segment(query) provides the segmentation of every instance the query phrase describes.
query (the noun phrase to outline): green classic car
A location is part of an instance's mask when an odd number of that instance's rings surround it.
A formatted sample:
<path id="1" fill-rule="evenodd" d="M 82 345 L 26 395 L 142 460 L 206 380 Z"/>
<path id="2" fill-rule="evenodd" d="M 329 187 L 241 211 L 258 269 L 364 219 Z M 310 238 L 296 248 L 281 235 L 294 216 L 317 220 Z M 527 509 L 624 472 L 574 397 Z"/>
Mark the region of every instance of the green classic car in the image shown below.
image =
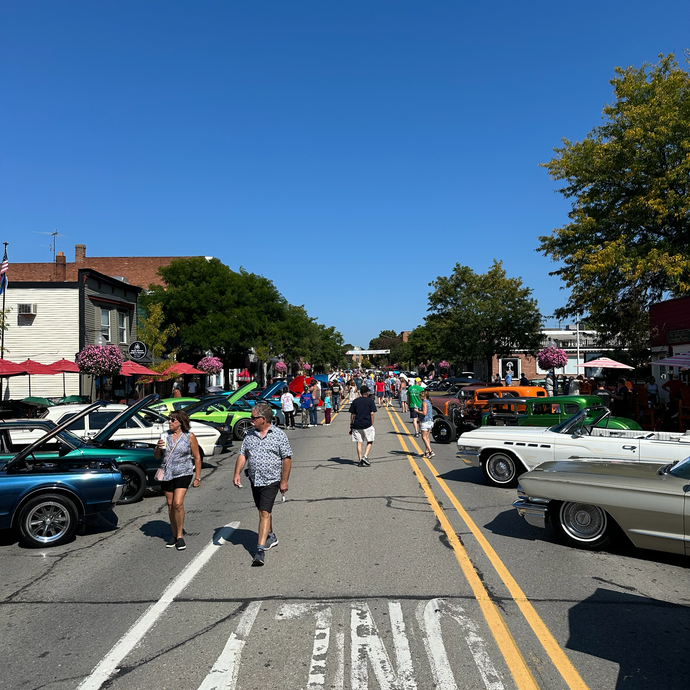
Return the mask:
<path id="1" fill-rule="evenodd" d="M 527 426 L 552 427 L 587 408 L 601 408 L 602 402 L 598 396 L 555 396 L 547 398 L 503 398 L 492 400 L 488 400 L 486 410 L 482 416 L 482 426 Z M 608 416 L 599 423 L 611 429 L 641 430 L 641 428 L 633 419 L 620 417 Z"/>
<path id="2" fill-rule="evenodd" d="M 150 409 L 162 415 L 167 416 L 172 412 L 181 410 L 199 402 L 199 398 L 191 397 L 174 397 L 159 400 L 154 404 L 149 406 Z"/>
<path id="3" fill-rule="evenodd" d="M 183 409 L 189 416 L 191 420 L 208 421 L 229 425 L 234 437 L 238 440 L 242 440 L 252 425 L 250 418 L 252 407 L 242 399 L 247 393 L 255 389 L 258 385 L 256 381 L 252 381 L 241 388 L 230 396 L 221 395 L 199 400 Z"/>

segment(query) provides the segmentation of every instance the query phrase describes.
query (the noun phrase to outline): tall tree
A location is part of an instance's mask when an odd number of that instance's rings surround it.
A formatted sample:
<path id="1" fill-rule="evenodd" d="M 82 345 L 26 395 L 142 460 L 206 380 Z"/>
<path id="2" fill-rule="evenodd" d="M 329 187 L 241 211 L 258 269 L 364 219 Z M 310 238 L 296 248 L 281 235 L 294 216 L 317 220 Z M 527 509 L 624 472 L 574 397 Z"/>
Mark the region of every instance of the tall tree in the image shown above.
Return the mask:
<path id="1" fill-rule="evenodd" d="M 560 277 L 571 291 L 567 304 L 555 312 L 558 317 L 584 313 L 596 325 L 604 340 L 639 348 L 649 335 L 644 326 L 649 305 L 668 294 L 676 296 L 690 293 L 690 74 L 671 55 L 661 55 L 658 64 L 616 69 L 611 83 L 614 89 L 614 102 L 603 109 L 604 124 L 595 128 L 580 142 L 563 141 L 552 160 L 544 164 L 553 180 L 566 182 L 559 192 L 572 201 L 569 223 L 540 238 L 538 250 L 561 264 L 552 274 Z"/>
<path id="2" fill-rule="evenodd" d="M 467 361 L 482 360 L 487 363 L 487 373 L 491 373 L 492 356 L 507 356 L 518 350 L 536 351 L 540 347 L 542 318 L 535 300 L 530 297 L 532 290 L 523 286 L 520 278 L 508 278 L 501 262 L 495 261 L 486 274 L 477 274 L 468 267 L 457 264 L 449 277 L 439 277 L 429 285 L 434 289 L 429 295 L 429 315 L 427 319 L 427 336 L 432 344 L 436 339 L 441 352 L 448 358 Z"/>
<path id="3" fill-rule="evenodd" d="M 236 273 L 217 259 L 207 260 L 201 256 L 187 259 L 177 259 L 158 270 L 166 287 L 151 286 L 149 295 L 144 298 L 144 306 L 155 303 L 162 305 L 166 323 L 177 325 L 182 346 L 188 350 L 210 351 L 223 360 L 226 376 L 238 356 L 244 356 L 253 348 L 280 352 L 287 313 L 287 303 L 270 280 L 241 269 Z"/>

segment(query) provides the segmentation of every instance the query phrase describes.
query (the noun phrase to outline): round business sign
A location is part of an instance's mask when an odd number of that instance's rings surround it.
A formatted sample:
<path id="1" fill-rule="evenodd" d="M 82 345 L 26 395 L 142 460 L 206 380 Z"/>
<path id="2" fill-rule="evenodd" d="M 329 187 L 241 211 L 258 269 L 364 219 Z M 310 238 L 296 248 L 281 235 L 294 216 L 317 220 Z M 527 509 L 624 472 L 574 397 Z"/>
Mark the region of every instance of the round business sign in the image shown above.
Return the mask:
<path id="1" fill-rule="evenodd" d="M 133 341 L 129 346 L 129 355 L 132 360 L 140 360 L 144 358 L 147 354 L 147 347 L 143 342 L 139 341 Z"/>

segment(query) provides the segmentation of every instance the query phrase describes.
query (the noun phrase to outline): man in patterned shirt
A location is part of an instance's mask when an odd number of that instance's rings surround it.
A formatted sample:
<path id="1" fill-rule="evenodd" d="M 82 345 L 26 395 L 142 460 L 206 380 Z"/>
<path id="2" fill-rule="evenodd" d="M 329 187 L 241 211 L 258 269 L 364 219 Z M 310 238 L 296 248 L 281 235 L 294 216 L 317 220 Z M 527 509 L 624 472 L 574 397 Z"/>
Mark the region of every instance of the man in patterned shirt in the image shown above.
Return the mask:
<path id="1" fill-rule="evenodd" d="M 246 462 L 255 504 L 259 512 L 258 545 L 252 566 L 263 566 L 265 551 L 278 544 L 278 539 L 273 531 L 271 512 L 279 490 L 283 494 L 288 491 L 288 481 L 290 473 L 292 452 L 286 433 L 271 424 L 273 414 L 271 406 L 264 402 L 259 402 L 254 405 L 251 414 L 253 428 L 249 430 L 242 444 L 235 466 L 234 485 L 241 488 L 241 474 Z"/>

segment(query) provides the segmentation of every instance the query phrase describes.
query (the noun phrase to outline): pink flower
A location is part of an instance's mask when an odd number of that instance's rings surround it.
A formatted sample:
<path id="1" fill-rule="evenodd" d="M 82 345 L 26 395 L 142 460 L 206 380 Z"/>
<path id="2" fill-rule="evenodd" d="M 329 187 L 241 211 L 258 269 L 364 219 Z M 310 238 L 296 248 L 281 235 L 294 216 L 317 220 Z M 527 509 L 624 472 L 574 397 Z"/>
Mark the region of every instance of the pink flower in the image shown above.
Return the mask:
<path id="1" fill-rule="evenodd" d="M 89 345 L 79 352 L 76 359 L 76 363 L 82 373 L 98 376 L 119 374 L 124 360 L 119 348 L 113 345 L 101 346 L 93 345 Z"/>
<path id="2" fill-rule="evenodd" d="M 287 367 L 285 363 L 281 361 L 279 361 L 275 363 L 275 367 L 276 371 L 284 372 L 287 371 Z"/>
<path id="3" fill-rule="evenodd" d="M 305 371 L 307 371 L 311 370 L 311 365 L 309 363 L 305 363 L 303 367 Z"/>
<path id="4" fill-rule="evenodd" d="M 222 361 L 217 357 L 211 357 L 207 356 L 200 360 L 197 366 L 197 368 L 204 372 L 208 374 L 217 374 L 222 371 L 223 365 Z"/>
<path id="5" fill-rule="evenodd" d="M 553 346 L 549 346 L 542 349 L 537 356 L 537 360 L 540 368 L 544 370 L 559 368 L 566 366 L 568 360 L 567 353 L 563 350 Z"/>

